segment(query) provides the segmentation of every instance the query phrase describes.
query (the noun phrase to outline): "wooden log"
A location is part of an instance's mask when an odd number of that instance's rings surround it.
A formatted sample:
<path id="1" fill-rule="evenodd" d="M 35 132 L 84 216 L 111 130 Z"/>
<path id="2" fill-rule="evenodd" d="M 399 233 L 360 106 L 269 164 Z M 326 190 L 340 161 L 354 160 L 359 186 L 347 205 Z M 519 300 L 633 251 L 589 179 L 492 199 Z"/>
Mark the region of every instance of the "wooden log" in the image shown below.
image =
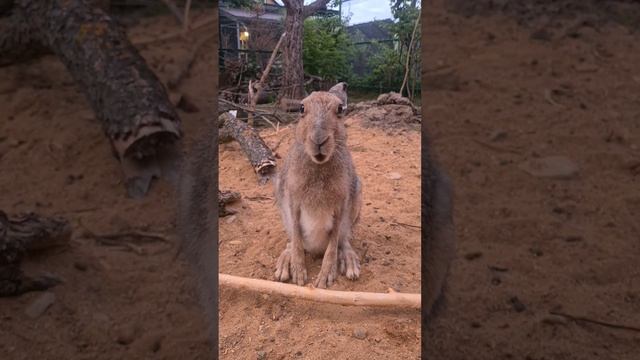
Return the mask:
<path id="1" fill-rule="evenodd" d="M 0 210 L 0 297 L 9 296 L 17 296 L 30 291 L 38 291 L 45 290 L 59 283 L 58 279 L 49 276 L 31 277 L 24 275 L 20 268 L 21 262 L 26 254 L 31 251 L 41 251 L 52 247 L 67 244 L 71 235 L 71 227 L 65 219 L 44 217 L 31 213 L 10 218 L 4 212 Z"/>
<path id="2" fill-rule="evenodd" d="M 230 134 L 238 142 L 245 153 L 259 178 L 259 184 L 264 185 L 274 173 L 276 162 L 272 152 L 254 128 L 239 120 L 228 112 L 219 115 L 219 121 L 223 121 L 222 129 Z"/>
<path id="3" fill-rule="evenodd" d="M 226 286 L 231 288 L 255 291 L 259 292 L 303 299 L 313 301 L 343 305 L 356 306 L 399 307 L 421 309 L 421 294 L 415 294 L 399 293 L 391 290 L 387 293 L 356 292 L 352 291 L 339 291 L 307 287 L 266 280 L 246 278 L 220 273 L 218 276 L 220 286 Z"/>
<path id="4" fill-rule="evenodd" d="M 15 0 L 11 22 L 20 25 L 10 32 L 0 34 L 0 54 L 3 48 L 12 45 L 15 53 L 20 53 L 20 47 L 39 45 L 53 51 L 65 65 L 88 100 L 111 142 L 114 152 L 122 164 L 129 196 L 142 198 L 148 190 L 152 179 L 176 170 L 176 151 L 173 146 L 181 136 L 180 120 L 162 84 L 127 38 L 123 29 L 103 11 L 82 0 Z"/>

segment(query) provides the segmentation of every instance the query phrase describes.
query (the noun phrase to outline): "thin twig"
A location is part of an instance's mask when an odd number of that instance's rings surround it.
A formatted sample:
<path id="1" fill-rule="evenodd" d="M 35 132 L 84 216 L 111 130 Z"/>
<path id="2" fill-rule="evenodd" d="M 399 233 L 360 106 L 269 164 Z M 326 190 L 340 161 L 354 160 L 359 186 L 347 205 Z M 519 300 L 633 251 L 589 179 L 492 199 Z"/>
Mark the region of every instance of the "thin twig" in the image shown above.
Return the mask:
<path id="1" fill-rule="evenodd" d="M 488 148 L 499 152 L 504 152 L 511 153 L 519 155 L 523 155 L 520 151 L 513 149 L 500 147 L 477 139 L 473 139 L 475 142 Z"/>
<path id="2" fill-rule="evenodd" d="M 176 5 L 173 0 L 161 0 L 167 7 L 172 13 L 176 18 L 180 24 L 184 24 L 184 18 L 181 12 Z"/>
<path id="3" fill-rule="evenodd" d="M 412 228 L 421 229 L 421 226 L 409 224 L 396 221 L 394 221 L 393 224 L 399 225 Z"/>
<path id="4" fill-rule="evenodd" d="M 572 320 L 585 322 L 599 325 L 607 327 L 631 331 L 640 332 L 640 327 L 631 326 L 612 323 L 591 319 L 586 317 L 573 315 L 561 312 L 555 311 L 550 311 L 550 314 L 565 317 Z"/>
<path id="5" fill-rule="evenodd" d="M 191 0 L 187 0 L 185 5 L 183 21 L 183 33 L 187 34 L 190 29 L 189 26 L 189 15 L 192 1 Z"/>
<path id="6" fill-rule="evenodd" d="M 405 73 L 402 85 L 399 92 L 401 96 L 402 96 L 405 85 L 406 85 L 410 67 L 409 66 L 415 35 L 417 30 L 420 18 L 420 16 L 417 16 L 412 34 L 412 36 L 410 42 L 409 47 L 407 50 L 407 58 L 405 68 Z"/>
<path id="7" fill-rule="evenodd" d="M 398 293 L 391 289 L 386 293 L 357 292 L 349 291 L 339 291 L 307 287 L 265 280 L 247 278 L 224 274 L 219 273 L 219 285 L 232 288 L 248 290 L 291 297 L 320 302 L 344 305 L 359 306 L 402 307 L 419 309 L 421 306 L 421 294 Z"/>

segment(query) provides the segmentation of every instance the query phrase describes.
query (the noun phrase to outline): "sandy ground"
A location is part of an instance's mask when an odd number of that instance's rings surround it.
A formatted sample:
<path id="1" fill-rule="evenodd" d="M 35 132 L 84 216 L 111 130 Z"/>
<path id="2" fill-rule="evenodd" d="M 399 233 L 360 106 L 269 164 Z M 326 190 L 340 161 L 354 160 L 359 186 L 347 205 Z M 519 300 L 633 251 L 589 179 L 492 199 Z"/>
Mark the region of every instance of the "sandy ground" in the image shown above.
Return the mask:
<path id="1" fill-rule="evenodd" d="M 638 34 L 614 22 L 564 32 L 581 18 L 560 20 L 556 26 L 548 28 L 553 37 L 540 40 L 530 37 L 538 28 L 517 25 L 513 18 L 497 14 L 467 18 L 446 11 L 435 1 L 423 13 L 424 70 L 428 80 L 423 100 L 423 117 L 431 131 L 438 156 L 454 180 L 458 253 L 449 282 L 448 305 L 428 334 L 429 359 L 638 359 L 640 355 L 640 333 L 548 316 L 552 310 L 613 323 L 640 326 L 640 223 L 640 120 L 640 52 Z M 534 177 L 518 168 L 523 161 L 555 155 L 567 156 L 579 166 L 579 174 L 570 180 L 558 180 Z"/>
<path id="2" fill-rule="evenodd" d="M 220 290 L 220 354 L 222 359 L 250 359 L 254 358 L 283 359 L 417 359 L 420 352 L 420 315 L 418 310 L 394 310 L 352 307 L 317 303 L 225 289 Z M 408 129 L 392 137 L 379 128 L 364 128 L 358 115 L 345 119 L 348 126 L 348 143 L 358 172 L 363 183 L 363 208 L 360 222 L 355 231 L 353 246 L 362 257 L 361 279 L 352 282 L 341 276 L 331 289 L 376 292 L 386 292 L 389 287 L 402 292 L 420 293 L 420 229 L 413 227 L 420 224 L 419 202 L 420 188 L 420 132 Z M 228 274 L 272 280 L 277 259 L 286 244 L 286 235 L 274 201 L 272 183 L 260 187 L 238 144 L 232 143 L 220 146 L 220 188 L 241 192 L 244 200 L 230 208 L 237 210 L 237 214 L 219 219 L 220 244 L 219 249 L 220 271 Z M 276 151 L 283 159 L 293 139 L 292 131 L 288 127 L 277 134 L 271 129 L 262 131 L 268 145 L 274 147 L 281 142 Z M 321 259 L 306 258 L 310 282 L 320 271 Z"/>
<path id="3" fill-rule="evenodd" d="M 193 285 L 181 256 L 174 260 L 177 244 L 174 234 L 173 190 L 165 181 L 156 182 L 147 198 L 139 201 L 127 199 L 119 166 L 94 114 L 62 64 L 54 57 L 47 57 L 28 64 L 0 68 L 0 208 L 10 214 L 25 211 L 64 216 L 71 221 L 74 231 L 70 245 L 27 260 L 24 269 L 29 273 L 51 272 L 66 281 L 51 290 L 57 299 L 41 317 L 31 319 L 25 315 L 25 309 L 42 294 L 29 293 L 16 298 L 0 298 L 0 358 L 6 359 L 211 359 L 211 353 Z M 187 144 L 212 111 L 211 102 L 216 96 L 211 70 L 217 61 L 212 46 L 202 53 L 179 92 L 189 95 L 201 111 L 192 115 L 180 111 Z M 148 46 L 141 54 L 164 81 L 190 50 L 183 40 Z M 143 251 L 140 255 L 126 248 L 98 245 L 95 240 L 84 236 L 85 228 L 97 234 L 119 233 L 131 229 L 165 233 L 170 242 L 134 243 Z M 146 39 L 178 28 L 171 17 L 145 19 L 131 30 L 133 39 Z"/>

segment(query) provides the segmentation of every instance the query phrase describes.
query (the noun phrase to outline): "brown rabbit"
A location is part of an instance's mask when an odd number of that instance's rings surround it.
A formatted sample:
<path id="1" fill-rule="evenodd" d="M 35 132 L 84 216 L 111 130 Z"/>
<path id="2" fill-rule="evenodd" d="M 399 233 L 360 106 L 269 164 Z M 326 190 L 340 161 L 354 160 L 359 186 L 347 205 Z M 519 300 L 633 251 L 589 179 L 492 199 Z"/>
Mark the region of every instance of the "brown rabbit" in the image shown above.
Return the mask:
<path id="1" fill-rule="evenodd" d="M 327 92 L 313 92 L 301 102 L 301 117 L 295 129 L 295 139 L 284 163 L 274 182 L 275 196 L 288 237 L 286 248 L 279 257 L 275 274 L 277 280 L 285 282 L 289 280 L 303 286 L 307 280 L 305 261 L 305 251 L 313 255 L 324 254 L 320 272 L 314 283 L 315 287 L 324 288 L 331 286 L 337 278 L 338 270 L 350 280 L 358 279 L 360 272 L 359 257 L 350 245 L 352 230 L 358 219 L 361 207 L 361 182 L 357 175 L 346 143 L 347 137 L 342 117 L 347 97 L 345 83 L 338 83 Z"/>

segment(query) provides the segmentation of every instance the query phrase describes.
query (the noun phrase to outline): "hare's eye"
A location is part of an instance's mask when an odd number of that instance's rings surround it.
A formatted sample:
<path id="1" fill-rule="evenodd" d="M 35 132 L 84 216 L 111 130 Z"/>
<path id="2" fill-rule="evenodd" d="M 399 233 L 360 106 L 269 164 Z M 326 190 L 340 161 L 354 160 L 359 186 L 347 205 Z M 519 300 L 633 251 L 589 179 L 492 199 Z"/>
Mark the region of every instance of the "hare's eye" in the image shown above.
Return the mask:
<path id="1" fill-rule="evenodd" d="M 299 109 L 300 113 L 304 113 L 304 105 L 302 104 L 300 104 L 300 108 Z"/>
<path id="2" fill-rule="evenodd" d="M 343 112 L 343 105 L 338 105 L 337 112 L 338 114 L 342 114 Z"/>

